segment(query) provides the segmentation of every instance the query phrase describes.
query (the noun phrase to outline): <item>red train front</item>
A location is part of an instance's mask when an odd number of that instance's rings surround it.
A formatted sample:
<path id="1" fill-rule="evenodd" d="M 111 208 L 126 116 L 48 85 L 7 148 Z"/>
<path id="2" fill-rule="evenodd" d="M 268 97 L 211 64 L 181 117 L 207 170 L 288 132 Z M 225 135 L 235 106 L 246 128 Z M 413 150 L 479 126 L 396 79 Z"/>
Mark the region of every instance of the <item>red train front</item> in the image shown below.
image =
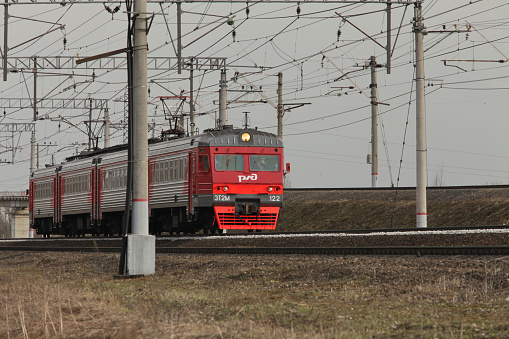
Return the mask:
<path id="1" fill-rule="evenodd" d="M 202 136 L 198 148 L 198 165 L 200 173 L 194 186 L 195 190 L 194 195 L 197 207 L 213 206 L 215 222 L 220 229 L 275 229 L 283 198 L 283 148 L 282 141 L 272 134 L 262 132 L 255 130 L 232 130 L 214 131 Z"/>

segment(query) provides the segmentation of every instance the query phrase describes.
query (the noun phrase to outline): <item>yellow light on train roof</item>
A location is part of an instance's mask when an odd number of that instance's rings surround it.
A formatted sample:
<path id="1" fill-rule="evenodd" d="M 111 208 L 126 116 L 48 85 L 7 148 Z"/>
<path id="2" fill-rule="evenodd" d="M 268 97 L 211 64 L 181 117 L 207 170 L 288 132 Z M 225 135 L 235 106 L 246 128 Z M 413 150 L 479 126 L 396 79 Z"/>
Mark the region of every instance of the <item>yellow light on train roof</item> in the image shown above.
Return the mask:
<path id="1" fill-rule="evenodd" d="M 247 142 L 251 139 L 251 135 L 250 134 L 246 132 L 247 133 L 243 133 L 241 137 L 242 141 Z"/>

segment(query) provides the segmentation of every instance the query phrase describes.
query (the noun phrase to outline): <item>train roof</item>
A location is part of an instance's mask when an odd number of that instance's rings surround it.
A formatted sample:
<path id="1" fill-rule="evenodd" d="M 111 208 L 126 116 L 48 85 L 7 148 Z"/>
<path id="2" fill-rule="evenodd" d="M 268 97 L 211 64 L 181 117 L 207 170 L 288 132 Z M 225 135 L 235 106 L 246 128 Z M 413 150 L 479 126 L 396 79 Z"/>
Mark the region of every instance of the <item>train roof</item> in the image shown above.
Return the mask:
<path id="1" fill-rule="evenodd" d="M 160 138 L 149 139 L 149 153 L 158 149 L 170 146 L 176 150 L 181 149 L 179 150 L 195 147 L 234 146 L 269 147 L 283 147 L 283 141 L 274 134 L 253 129 L 235 129 L 228 125 L 221 129 L 216 129 L 206 130 L 201 134 L 194 136 L 168 138 L 164 136 Z M 127 144 L 122 144 L 103 149 L 92 151 L 85 151 L 80 154 L 66 158 L 64 163 L 66 167 L 71 164 L 78 166 L 82 162 L 78 160 L 93 159 L 102 156 L 112 155 L 122 151 L 126 157 Z M 47 168 L 39 169 L 34 177 L 42 177 L 54 173 L 55 169 L 63 165 L 61 164 L 47 165 Z"/>
<path id="2" fill-rule="evenodd" d="M 260 131 L 256 129 L 236 129 L 226 125 L 225 128 L 205 130 L 202 134 L 196 136 L 178 137 L 169 138 L 165 137 L 149 139 L 149 145 L 167 142 L 176 142 L 180 143 L 188 141 L 192 145 L 197 141 L 199 146 L 219 146 L 223 145 L 246 146 L 264 146 L 283 147 L 282 140 L 275 135 L 271 133 Z M 74 161 L 79 159 L 90 158 L 105 154 L 127 150 L 128 144 L 120 144 L 108 148 L 92 151 L 86 151 L 76 155 L 66 158 L 66 162 Z M 250 140 L 246 141 L 242 141 L 242 135 L 249 132 Z"/>
<path id="3" fill-rule="evenodd" d="M 199 146 L 256 146 L 283 147 L 283 143 L 282 140 L 272 133 L 263 132 L 256 129 L 240 129 L 226 128 L 228 129 L 216 130 L 209 130 L 205 132 L 197 137 Z M 244 138 L 245 133 L 250 137 Z"/>

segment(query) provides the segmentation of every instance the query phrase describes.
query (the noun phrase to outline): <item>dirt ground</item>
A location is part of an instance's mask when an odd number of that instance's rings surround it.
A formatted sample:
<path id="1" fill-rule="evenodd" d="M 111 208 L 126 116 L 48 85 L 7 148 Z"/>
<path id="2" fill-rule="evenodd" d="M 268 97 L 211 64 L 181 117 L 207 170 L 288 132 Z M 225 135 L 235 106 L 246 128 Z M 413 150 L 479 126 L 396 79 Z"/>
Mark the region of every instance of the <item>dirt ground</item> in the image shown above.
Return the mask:
<path id="1" fill-rule="evenodd" d="M 509 257 L 435 257 L 304 256 L 247 256 L 158 254 L 156 260 L 156 274 L 138 279 L 114 279 L 119 259 L 118 254 L 84 253 L 24 253 L 0 251 L 0 338 L 507 338 L 509 334 Z"/>

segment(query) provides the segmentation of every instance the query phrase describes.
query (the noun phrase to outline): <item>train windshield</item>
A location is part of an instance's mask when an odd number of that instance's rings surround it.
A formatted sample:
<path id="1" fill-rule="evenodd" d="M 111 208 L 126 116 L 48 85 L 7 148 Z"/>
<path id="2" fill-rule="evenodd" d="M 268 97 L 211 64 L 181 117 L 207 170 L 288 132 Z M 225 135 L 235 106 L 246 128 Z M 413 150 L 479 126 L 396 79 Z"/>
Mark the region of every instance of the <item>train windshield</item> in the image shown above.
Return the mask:
<path id="1" fill-rule="evenodd" d="M 252 155 L 249 157 L 250 165 L 250 171 L 279 171 L 279 156 L 275 155 Z"/>
<path id="2" fill-rule="evenodd" d="M 226 154 L 216 154 L 215 157 L 215 169 L 218 171 L 244 171 L 244 155 Z"/>

